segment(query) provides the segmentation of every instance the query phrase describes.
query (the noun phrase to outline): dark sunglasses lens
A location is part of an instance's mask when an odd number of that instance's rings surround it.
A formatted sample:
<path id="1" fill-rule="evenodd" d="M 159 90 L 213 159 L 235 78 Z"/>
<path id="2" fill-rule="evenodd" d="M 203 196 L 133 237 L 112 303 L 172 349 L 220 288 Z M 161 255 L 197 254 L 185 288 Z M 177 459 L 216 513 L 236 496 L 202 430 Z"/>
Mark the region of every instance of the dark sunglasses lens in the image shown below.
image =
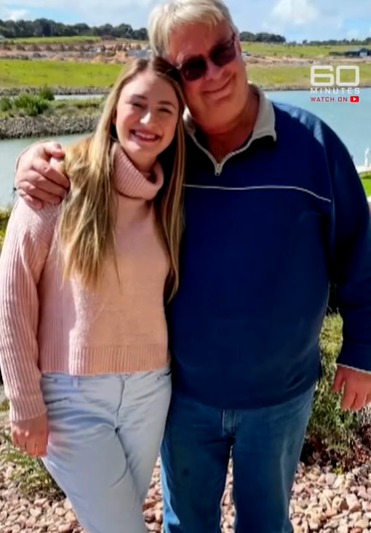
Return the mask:
<path id="1" fill-rule="evenodd" d="M 201 58 L 195 60 L 191 60 L 187 62 L 182 66 L 180 70 L 181 74 L 186 81 L 194 81 L 201 78 L 205 73 L 207 69 L 207 65 L 205 59 Z"/>
<path id="2" fill-rule="evenodd" d="M 234 41 L 227 44 L 221 46 L 214 50 L 211 56 L 211 60 L 215 63 L 214 64 L 220 67 L 224 66 L 233 61 L 236 57 L 236 50 L 235 46 Z"/>

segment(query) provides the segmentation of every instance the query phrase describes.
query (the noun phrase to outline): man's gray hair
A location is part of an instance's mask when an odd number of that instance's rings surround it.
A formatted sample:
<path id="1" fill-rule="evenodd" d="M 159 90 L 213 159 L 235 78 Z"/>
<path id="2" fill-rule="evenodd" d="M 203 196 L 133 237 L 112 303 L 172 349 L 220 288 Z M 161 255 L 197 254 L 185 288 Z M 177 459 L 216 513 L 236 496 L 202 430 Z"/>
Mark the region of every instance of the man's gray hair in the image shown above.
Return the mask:
<path id="1" fill-rule="evenodd" d="M 169 47 L 169 42 L 173 30 L 185 25 L 196 23 L 200 23 L 211 26 L 216 24 L 222 21 L 226 21 L 234 31 L 237 31 L 228 8 L 222 0 L 170 0 L 160 4 L 153 9 L 149 17 L 148 27 L 148 31 L 150 46 L 154 54 L 166 57 Z"/>

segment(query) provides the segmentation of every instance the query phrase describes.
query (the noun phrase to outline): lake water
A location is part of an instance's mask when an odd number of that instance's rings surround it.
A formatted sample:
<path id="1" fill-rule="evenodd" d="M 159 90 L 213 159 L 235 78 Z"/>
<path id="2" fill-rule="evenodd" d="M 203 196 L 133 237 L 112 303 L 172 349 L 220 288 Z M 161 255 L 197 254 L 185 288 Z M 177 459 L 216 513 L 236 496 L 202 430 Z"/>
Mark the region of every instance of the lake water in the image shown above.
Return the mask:
<path id="1" fill-rule="evenodd" d="M 93 94 L 89 95 L 83 94 L 78 94 L 76 95 L 55 95 L 55 100 L 74 100 L 89 99 L 102 98 L 106 95 L 102 94 Z"/>
<path id="2" fill-rule="evenodd" d="M 322 118 L 327 124 L 335 130 L 348 148 L 354 159 L 356 165 L 364 165 L 364 155 L 366 148 L 371 148 L 371 88 L 361 90 L 359 103 L 334 102 L 328 103 L 311 101 L 309 91 L 280 91 L 267 93 L 270 99 L 289 103 L 297 105 L 310 111 Z M 14 167 L 16 158 L 22 150 L 36 139 L 0 140 L 0 157 L 1 165 L 0 190 L 0 205 L 5 205 L 12 201 L 13 197 Z M 61 136 L 56 139 L 62 144 L 80 136 L 73 136 L 65 137 Z"/>

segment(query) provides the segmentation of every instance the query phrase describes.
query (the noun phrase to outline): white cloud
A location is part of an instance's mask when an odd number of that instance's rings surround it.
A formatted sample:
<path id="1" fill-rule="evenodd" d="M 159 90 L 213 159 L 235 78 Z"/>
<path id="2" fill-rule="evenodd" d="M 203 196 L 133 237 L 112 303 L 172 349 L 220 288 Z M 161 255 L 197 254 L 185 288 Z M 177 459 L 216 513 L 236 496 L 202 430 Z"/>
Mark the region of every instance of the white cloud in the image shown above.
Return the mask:
<path id="1" fill-rule="evenodd" d="M 319 18 L 320 13 L 318 9 L 312 4 L 310 0 L 279 0 L 277 4 L 273 7 L 272 18 L 277 20 L 286 24 L 290 24 L 299 26 L 306 25 L 313 22 Z"/>
<path id="2" fill-rule="evenodd" d="M 15 21 L 25 19 L 27 18 L 28 12 L 26 9 L 13 9 L 15 10 L 9 9 L 0 9 L 0 19 L 5 20 L 10 20 Z"/>
<path id="3" fill-rule="evenodd" d="M 360 37 L 360 33 L 359 29 L 351 29 L 347 31 L 345 36 L 346 38 L 351 40 L 352 39 L 356 39 Z"/>
<path id="4" fill-rule="evenodd" d="M 341 0 L 272 0 L 271 9 L 267 9 L 261 23 L 265 30 L 282 34 L 289 40 L 301 40 L 306 39 L 311 40 L 351 38 L 356 37 L 355 32 L 358 32 L 358 38 L 368 37 L 370 33 L 365 27 L 364 22 L 371 20 L 371 0 L 353 0 L 347 3 Z"/>
<path id="5" fill-rule="evenodd" d="M 19 0 L 17 5 L 23 9 L 11 9 L 11 2 L 6 6 L 7 0 L 5 0 L 5 9 L 2 5 L 2 0 L 0 0 L 0 19 L 10 19 L 12 15 L 18 15 L 27 13 L 29 18 L 35 18 L 33 10 L 37 11 L 37 17 L 45 16 L 48 17 L 48 11 L 53 10 L 54 14 L 52 18 L 58 20 L 58 16 L 54 13 L 60 13 L 59 21 L 63 19 L 63 14 L 67 15 L 69 20 L 75 22 L 85 22 L 91 25 L 101 25 L 107 23 L 115 24 L 126 23 L 130 24 L 135 23 L 135 27 L 143 26 L 146 22 L 148 15 L 149 8 L 156 3 L 156 0 L 111 0 L 107 3 L 100 0 L 62 0 Z M 142 19 L 141 25 L 138 21 Z"/>

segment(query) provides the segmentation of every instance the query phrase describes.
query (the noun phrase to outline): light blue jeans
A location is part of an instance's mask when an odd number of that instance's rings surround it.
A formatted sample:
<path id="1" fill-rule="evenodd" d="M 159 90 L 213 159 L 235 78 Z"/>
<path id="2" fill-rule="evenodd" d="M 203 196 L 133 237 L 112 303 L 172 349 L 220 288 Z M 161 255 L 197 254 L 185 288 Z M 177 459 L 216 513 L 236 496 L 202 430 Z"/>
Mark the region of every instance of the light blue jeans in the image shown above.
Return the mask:
<path id="1" fill-rule="evenodd" d="M 117 374 L 90 376 L 71 376 L 64 374 L 43 374 L 41 384 L 45 402 L 48 411 L 49 437 L 47 456 L 43 460 L 47 469 L 71 502 L 81 526 L 90 533 L 147 533 L 142 511 L 142 506 L 148 490 L 163 435 L 171 394 L 171 378 L 170 367 L 158 371 L 129 374 Z"/>

